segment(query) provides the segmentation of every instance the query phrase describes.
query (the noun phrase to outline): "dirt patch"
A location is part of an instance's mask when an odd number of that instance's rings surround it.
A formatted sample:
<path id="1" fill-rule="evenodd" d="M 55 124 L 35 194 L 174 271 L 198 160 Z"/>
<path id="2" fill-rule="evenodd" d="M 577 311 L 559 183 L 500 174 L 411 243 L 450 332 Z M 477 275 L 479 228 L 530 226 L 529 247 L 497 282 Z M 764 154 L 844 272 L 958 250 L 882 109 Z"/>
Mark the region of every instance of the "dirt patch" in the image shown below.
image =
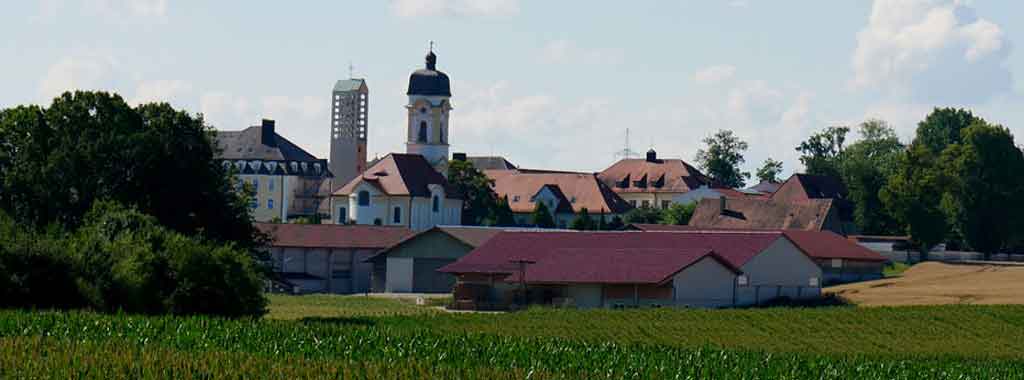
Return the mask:
<path id="1" fill-rule="evenodd" d="M 864 306 L 931 305 L 946 304 L 1024 304 L 1024 267 L 1006 267 L 967 265 L 956 265 L 933 262 L 929 262 L 916 265 L 906 270 L 901 277 L 838 286 L 826 288 L 823 292 L 836 294 L 854 303 Z"/>

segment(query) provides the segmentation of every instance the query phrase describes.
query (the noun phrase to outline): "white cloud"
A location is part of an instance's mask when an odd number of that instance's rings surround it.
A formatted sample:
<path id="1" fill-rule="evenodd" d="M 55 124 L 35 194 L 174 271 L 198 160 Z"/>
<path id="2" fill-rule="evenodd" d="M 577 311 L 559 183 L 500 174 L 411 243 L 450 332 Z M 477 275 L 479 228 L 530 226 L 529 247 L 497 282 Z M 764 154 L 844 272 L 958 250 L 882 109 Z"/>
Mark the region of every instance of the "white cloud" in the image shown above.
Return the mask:
<path id="1" fill-rule="evenodd" d="M 928 103 L 947 103 L 952 102 L 981 103 L 998 94 L 1011 90 L 1012 82 L 1011 74 L 1004 64 L 1010 49 L 1009 43 L 1000 27 L 988 20 L 978 17 L 970 6 L 961 0 L 876 0 L 866 27 L 857 34 L 858 43 L 852 59 L 854 74 L 851 83 L 855 89 L 874 89 L 914 101 Z"/>
<path id="2" fill-rule="evenodd" d="M 40 97 L 46 104 L 51 99 L 66 91 L 81 90 L 113 90 L 114 73 L 118 65 L 116 61 L 112 56 L 93 54 L 68 57 L 62 59 L 48 68 L 39 86 L 38 91 Z"/>
<path id="3" fill-rule="evenodd" d="M 697 84 L 708 85 L 717 84 L 726 80 L 731 79 L 734 75 L 736 70 L 735 66 L 729 65 L 716 65 L 703 68 L 697 71 L 694 75 L 694 80 Z"/>
<path id="4" fill-rule="evenodd" d="M 624 55 L 621 50 L 614 49 L 590 48 L 581 47 L 572 41 L 565 39 L 556 39 L 548 42 L 542 48 L 539 57 L 540 61 L 544 63 L 555 64 L 566 64 L 570 63 L 583 64 L 618 64 L 622 62 Z"/>
<path id="5" fill-rule="evenodd" d="M 403 18 L 438 16 L 503 16 L 519 14 L 520 9 L 520 0 L 392 0 L 390 6 L 392 13 Z"/>
<path id="6" fill-rule="evenodd" d="M 39 5 L 39 17 L 44 20 L 53 21 L 61 13 L 77 17 L 83 14 L 99 15 L 107 19 L 119 22 L 130 21 L 145 17 L 147 23 L 154 20 L 161 21 L 166 19 L 168 8 L 168 0 L 40 0 Z"/>
<path id="7" fill-rule="evenodd" d="M 250 101 L 244 97 L 233 95 L 226 92 L 215 91 L 205 93 L 199 98 L 200 111 L 203 115 L 206 123 L 218 129 L 225 130 L 232 130 L 239 129 L 243 126 L 235 126 L 240 122 L 248 121 L 252 122 L 255 120 L 249 120 Z"/>
<path id="8" fill-rule="evenodd" d="M 165 102 L 172 103 L 179 98 L 192 90 L 192 84 L 186 81 L 180 80 L 155 80 L 151 81 L 140 81 L 135 92 L 135 96 L 129 103 L 136 105 L 154 102 Z"/>

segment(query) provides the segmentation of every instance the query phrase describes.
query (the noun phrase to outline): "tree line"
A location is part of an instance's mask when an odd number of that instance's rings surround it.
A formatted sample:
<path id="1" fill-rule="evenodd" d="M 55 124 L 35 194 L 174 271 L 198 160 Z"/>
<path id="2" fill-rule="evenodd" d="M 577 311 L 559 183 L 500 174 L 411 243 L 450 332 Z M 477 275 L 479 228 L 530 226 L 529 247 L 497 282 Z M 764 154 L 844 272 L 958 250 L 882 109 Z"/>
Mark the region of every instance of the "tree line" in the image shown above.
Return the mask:
<path id="1" fill-rule="evenodd" d="M 831 126 L 813 134 L 795 148 L 807 174 L 837 177 L 847 187 L 853 207 L 853 220 L 861 234 L 886 235 L 908 235 L 925 256 L 933 246 L 944 243 L 952 248 L 979 251 L 988 256 L 1004 250 L 1023 248 L 1024 195 L 1024 155 L 1007 128 L 987 121 L 966 109 L 936 108 L 918 124 L 913 139 L 908 143 L 901 142 L 892 126 L 881 120 L 868 120 L 855 127 L 860 138 L 851 144 L 846 143 L 852 128 L 845 126 Z M 706 147 L 697 152 L 696 163 L 715 182 L 728 187 L 743 187 L 750 174 L 741 170 L 748 144 L 728 130 L 721 130 L 703 140 Z M 757 172 L 758 181 L 778 182 L 783 163 L 768 158 Z"/>

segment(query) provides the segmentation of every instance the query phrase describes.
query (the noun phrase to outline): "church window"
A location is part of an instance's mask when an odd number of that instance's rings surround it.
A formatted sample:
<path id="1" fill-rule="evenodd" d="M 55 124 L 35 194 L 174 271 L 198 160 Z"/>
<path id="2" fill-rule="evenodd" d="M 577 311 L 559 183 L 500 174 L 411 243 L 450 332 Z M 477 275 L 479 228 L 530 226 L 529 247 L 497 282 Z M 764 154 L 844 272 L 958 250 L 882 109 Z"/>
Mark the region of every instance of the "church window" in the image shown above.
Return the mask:
<path id="1" fill-rule="evenodd" d="M 358 202 L 359 206 L 369 206 L 370 204 L 370 197 L 368 191 L 363 190 L 365 191 L 360 191 L 358 194 Z"/>
<path id="2" fill-rule="evenodd" d="M 426 142 L 427 140 L 427 124 L 424 120 L 420 124 L 419 129 L 417 142 Z"/>
<path id="3" fill-rule="evenodd" d="M 396 224 L 400 224 L 401 222 L 401 208 L 399 207 L 394 207 L 393 212 L 393 223 Z"/>
<path id="4" fill-rule="evenodd" d="M 432 200 L 432 211 L 436 213 L 440 211 L 440 204 L 439 197 L 435 195 Z"/>

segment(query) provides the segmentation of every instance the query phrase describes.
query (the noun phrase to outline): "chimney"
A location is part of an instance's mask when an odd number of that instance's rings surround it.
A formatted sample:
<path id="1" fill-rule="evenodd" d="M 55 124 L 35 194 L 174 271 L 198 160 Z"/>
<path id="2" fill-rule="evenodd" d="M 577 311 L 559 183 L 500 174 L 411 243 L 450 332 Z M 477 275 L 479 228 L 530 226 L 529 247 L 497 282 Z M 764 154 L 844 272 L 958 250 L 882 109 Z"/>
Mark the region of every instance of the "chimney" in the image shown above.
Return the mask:
<path id="1" fill-rule="evenodd" d="M 466 161 L 467 159 L 467 154 L 465 153 L 453 153 L 452 156 L 452 160 L 455 161 Z"/>
<path id="2" fill-rule="evenodd" d="M 263 118 L 261 128 L 261 136 L 260 143 L 264 145 L 272 147 L 276 147 L 275 122 L 274 120 L 264 119 Z"/>
<path id="3" fill-rule="evenodd" d="M 656 152 L 653 148 L 649 150 L 648 150 L 646 154 L 646 161 L 651 162 L 657 162 L 657 157 Z"/>
<path id="4" fill-rule="evenodd" d="M 724 196 L 720 196 L 719 199 L 719 214 L 725 214 L 727 209 L 727 198 Z"/>

